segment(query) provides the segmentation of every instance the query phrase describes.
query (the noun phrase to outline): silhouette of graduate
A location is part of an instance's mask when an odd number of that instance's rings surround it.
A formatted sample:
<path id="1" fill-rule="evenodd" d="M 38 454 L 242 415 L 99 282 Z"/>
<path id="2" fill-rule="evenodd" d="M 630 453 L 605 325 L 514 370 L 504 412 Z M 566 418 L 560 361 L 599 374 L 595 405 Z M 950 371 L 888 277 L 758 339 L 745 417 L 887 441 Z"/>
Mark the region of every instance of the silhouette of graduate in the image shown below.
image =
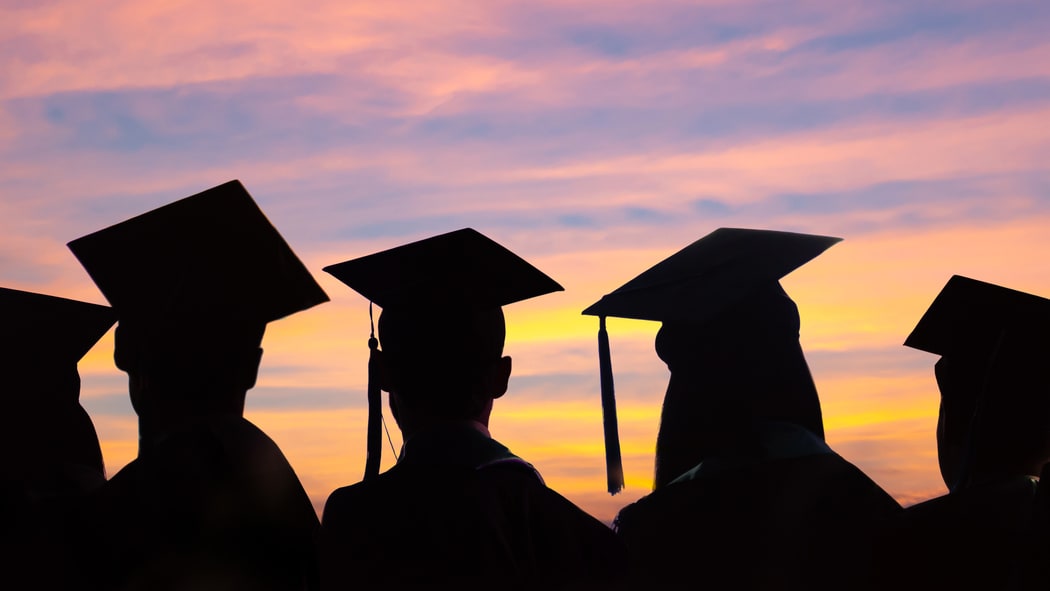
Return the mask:
<path id="1" fill-rule="evenodd" d="M 661 321 L 655 351 L 671 370 L 657 439 L 654 492 L 621 510 L 614 525 L 631 554 L 633 582 L 640 586 L 712 586 L 716 588 L 833 588 L 861 586 L 868 575 L 868 536 L 879 520 L 900 510 L 897 503 L 858 469 L 835 453 L 825 442 L 819 399 L 799 342 L 800 321 L 797 307 L 780 286 L 779 279 L 841 239 L 765 230 L 723 228 L 710 233 L 636 277 L 583 312 L 600 317 L 600 356 L 611 493 L 623 485 L 616 433 L 611 369 L 605 316 Z"/>
<path id="2" fill-rule="evenodd" d="M 952 276 L 905 341 L 906 346 L 941 356 L 933 368 L 941 397 L 936 436 L 940 470 L 949 494 L 907 508 L 882 550 L 896 559 L 885 583 L 896 588 L 1026 588 L 1046 586 L 1046 579 L 1023 581 L 1030 573 L 1045 569 L 1050 557 L 1046 552 L 1045 515 L 1044 501 L 1038 493 L 1039 476 L 1050 456 L 1050 299 L 957 275 Z"/>
<path id="3" fill-rule="evenodd" d="M 91 570 L 104 576 L 96 585 L 108 589 L 303 589 L 316 586 L 316 513 L 292 468 L 272 439 L 243 417 L 246 392 L 255 385 L 267 323 L 327 301 L 327 297 L 239 182 L 231 181 L 70 242 L 69 246 L 119 315 L 114 356 L 117 366 L 127 373 L 131 401 L 139 420 L 139 456 L 108 481 L 87 519 L 83 533 L 98 551 L 87 554 Z"/>
<path id="4" fill-rule="evenodd" d="M 104 464 L 97 435 L 90 419 L 79 402 L 80 382 L 77 363 L 116 321 L 115 313 L 108 307 L 36 293 L 0 288 L 0 308 L 6 318 L 5 338 L 0 345 L 0 363 L 4 380 L 2 399 L 5 405 L 4 425 L 0 432 L 6 450 L 20 450 L 10 456 L 3 478 L 6 487 L 25 488 L 24 492 L 37 500 L 84 494 L 100 486 L 105 480 Z"/>
<path id="5" fill-rule="evenodd" d="M 0 580 L 4 588 L 67 589 L 72 581 L 64 579 L 68 539 L 67 521 L 84 497 L 105 483 L 105 471 L 100 445 L 93 423 L 79 402 L 80 388 L 78 362 L 116 321 L 115 313 L 108 307 L 41 294 L 0 287 L 0 307 L 5 319 L 5 338 L 0 343 L 0 375 L 4 376 L 0 397 L 4 405 L 0 435 L 0 446 L 7 452 L 5 469 L 0 477 L 0 545 Z"/>
<path id="6" fill-rule="evenodd" d="M 549 488 L 534 468 L 492 437 L 488 428 L 494 401 L 507 392 L 512 359 L 504 355 L 505 325 L 502 306 L 562 289 L 558 283 L 496 242 L 469 228 L 437 236 L 331 266 L 324 269 L 383 309 L 378 324 L 379 338 L 370 342 L 371 432 L 378 435 L 378 386 L 389 393 L 390 409 L 405 440 L 394 468 L 378 475 L 379 438 L 370 440 L 365 481 L 333 491 L 322 516 L 322 580 L 325 589 L 378 588 L 579 588 L 617 577 L 624 551 L 610 529 Z"/>

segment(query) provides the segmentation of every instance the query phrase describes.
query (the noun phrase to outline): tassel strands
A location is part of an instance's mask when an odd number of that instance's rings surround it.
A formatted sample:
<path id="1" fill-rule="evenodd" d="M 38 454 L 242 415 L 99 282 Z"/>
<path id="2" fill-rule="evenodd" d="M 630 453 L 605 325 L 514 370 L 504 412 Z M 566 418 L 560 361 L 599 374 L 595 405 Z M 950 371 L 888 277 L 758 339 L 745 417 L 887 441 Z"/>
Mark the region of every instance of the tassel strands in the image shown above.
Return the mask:
<path id="1" fill-rule="evenodd" d="M 606 328 L 606 316 L 599 316 L 600 326 L 598 331 L 601 396 L 605 442 L 608 489 L 609 493 L 615 495 L 624 488 L 624 478 L 618 432 L 617 418 L 609 338 Z"/>
<path id="2" fill-rule="evenodd" d="M 366 457 L 365 470 L 363 479 L 368 480 L 378 475 L 380 466 L 382 450 L 382 400 L 379 382 L 379 366 L 378 341 L 375 336 L 373 320 L 368 346 L 370 350 L 367 372 L 368 376 L 367 393 L 368 413 L 366 437 Z M 372 305 L 370 302 L 369 310 L 370 322 L 372 319 Z"/>

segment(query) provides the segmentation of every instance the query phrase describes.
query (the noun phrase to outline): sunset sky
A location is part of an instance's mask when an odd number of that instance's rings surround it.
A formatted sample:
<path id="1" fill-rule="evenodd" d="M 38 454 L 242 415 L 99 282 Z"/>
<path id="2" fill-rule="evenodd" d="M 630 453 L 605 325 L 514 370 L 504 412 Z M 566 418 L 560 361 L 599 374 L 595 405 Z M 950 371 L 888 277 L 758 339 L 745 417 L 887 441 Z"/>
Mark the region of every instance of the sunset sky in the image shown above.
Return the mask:
<path id="1" fill-rule="evenodd" d="M 668 372 L 652 350 L 657 323 L 609 320 L 627 487 L 613 498 L 605 490 L 594 319 L 579 311 L 653 264 L 718 227 L 766 228 L 844 237 L 844 241 L 782 281 L 802 312 L 802 340 L 822 399 L 828 442 L 905 505 L 944 493 L 933 444 L 938 396 L 931 370 L 936 357 L 900 346 L 924 310 L 953 273 L 1050 297 L 1050 2 L 1030 1 L 476 0 L 429 2 L 297 2 L 282 0 L 0 0 L 0 285 L 105 304 L 105 300 L 65 245 L 80 236 L 228 180 L 240 179 L 333 300 L 269 326 L 259 384 L 249 395 L 247 416 L 279 442 L 319 509 L 333 488 L 358 481 L 363 471 L 368 302 L 324 272 L 321 267 L 442 232 L 471 226 L 521 255 L 564 285 L 566 291 L 508 307 L 508 353 L 515 361 L 510 390 L 493 411 L 492 434 L 538 468 L 550 485 L 603 521 L 651 488 L 654 442 Z M 112 331 L 81 361 L 82 400 L 99 430 L 110 476 L 135 456 L 137 424 L 127 398 L 125 376 L 112 365 Z"/>

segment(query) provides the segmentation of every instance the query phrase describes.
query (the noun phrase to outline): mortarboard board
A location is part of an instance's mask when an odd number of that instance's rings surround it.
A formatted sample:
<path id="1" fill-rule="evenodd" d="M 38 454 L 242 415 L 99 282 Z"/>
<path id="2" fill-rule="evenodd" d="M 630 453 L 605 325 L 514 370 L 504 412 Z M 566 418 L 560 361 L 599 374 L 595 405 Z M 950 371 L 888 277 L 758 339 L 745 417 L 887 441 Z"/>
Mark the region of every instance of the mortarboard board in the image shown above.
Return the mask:
<path id="1" fill-rule="evenodd" d="M 680 321 L 699 326 L 735 302 L 748 296 L 758 287 L 775 282 L 823 252 L 842 239 L 829 237 L 767 230 L 720 228 L 680 250 L 602 298 L 582 312 L 588 315 L 659 321 Z"/>
<path id="2" fill-rule="evenodd" d="M 165 323 L 173 327 L 219 320 L 264 324 L 329 300 L 327 296 L 238 180 L 233 180 L 69 242 L 70 247 L 122 320 L 132 316 Z"/>
<path id="3" fill-rule="evenodd" d="M 381 308 L 453 306 L 459 308 L 498 307 L 564 289 L 558 283 L 506 248 L 473 229 L 465 228 L 407 244 L 359 258 L 325 267 L 325 270 Z"/>
<path id="4" fill-rule="evenodd" d="M 109 307 L 48 295 L 5 288 L 0 288 L 0 307 L 7 319 L 4 338 L 0 347 L 0 358 L 4 359 L 9 371 L 23 369 L 36 370 L 40 368 L 67 364 L 74 366 L 109 329 L 116 322 L 116 313 Z"/>
<path id="5" fill-rule="evenodd" d="M 517 255 L 474 229 L 464 228 L 329 266 L 323 269 L 384 310 L 433 310 L 453 314 L 457 311 L 496 308 L 563 289 L 557 282 Z M 368 388 L 369 409 L 365 479 L 378 474 L 381 449 L 381 397 L 376 376 L 375 356 L 370 354 Z M 375 352 L 379 346 L 373 332 L 368 345 Z"/>
<path id="6" fill-rule="evenodd" d="M 958 353 L 992 353 L 992 349 L 1000 338 L 1017 343 L 1022 340 L 1035 339 L 1044 341 L 1046 347 L 1050 338 L 1050 300 L 1031 294 L 962 276 L 956 275 L 950 278 L 905 341 L 904 346 L 943 356 Z"/>
<path id="7" fill-rule="evenodd" d="M 624 485 L 617 430 L 614 389 L 608 336 L 605 325 L 606 316 L 666 322 L 680 322 L 699 327 L 759 290 L 777 283 L 783 277 L 823 252 L 842 238 L 766 230 L 720 228 L 687 246 L 644 272 L 584 310 L 582 314 L 599 316 L 599 355 L 609 492 L 615 495 Z"/>

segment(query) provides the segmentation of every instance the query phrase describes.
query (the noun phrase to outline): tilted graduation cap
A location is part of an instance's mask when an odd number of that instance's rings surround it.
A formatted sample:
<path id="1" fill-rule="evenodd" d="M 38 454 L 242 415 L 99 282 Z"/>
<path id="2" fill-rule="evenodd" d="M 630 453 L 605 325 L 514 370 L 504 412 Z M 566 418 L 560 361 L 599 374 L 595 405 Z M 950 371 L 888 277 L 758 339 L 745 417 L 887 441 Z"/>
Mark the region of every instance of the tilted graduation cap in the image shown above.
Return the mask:
<path id="1" fill-rule="evenodd" d="M 464 228 L 329 266 L 323 269 L 383 309 L 422 309 L 454 314 L 458 311 L 496 308 L 563 289 L 561 285 L 514 253 L 473 229 Z M 381 450 L 381 396 L 376 371 L 376 357 L 371 353 L 368 376 L 368 401 L 369 407 L 365 479 L 378 474 Z M 373 331 L 368 343 L 372 353 L 379 348 Z"/>
<path id="2" fill-rule="evenodd" d="M 132 317 L 165 323 L 176 330 L 185 322 L 195 326 L 212 321 L 229 321 L 264 324 L 327 301 L 327 296 L 239 181 L 233 180 L 77 239 L 68 244 L 122 320 Z"/>
<path id="3" fill-rule="evenodd" d="M 5 372 L 36 371 L 62 366 L 75 366 L 116 321 L 116 315 L 111 308 L 104 306 L 48 295 L 5 288 L 0 288 L 0 309 L 6 318 L 3 339 L 0 339 L 0 359 L 4 360 Z"/>
<path id="4" fill-rule="evenodd" d="M 584 310 L 582 314 L 599 316 L 599 356 L 609 493 L 615 494 L 622 489 L 624 480 L 618 438 L 614 390 L 606 317 L 685 323 L 701 327 L 735 304 L 762 289 L 772 286 L 789 273 L 822 253 L 842 238 L 766 230 L 720 228 L 687 246 L 644 272 Z"/>
<path id="5" fill-rule="evenodd" d="M 905 346 L 943 356 L 959 353 L 993 353 L 992 349 L 999 340 L 1018 342 L 1035 339 L 1047 346 L 1050 339 L 1050 299 L 962 276 L 956 275 L 951 277 L 904 342 Z"/>

